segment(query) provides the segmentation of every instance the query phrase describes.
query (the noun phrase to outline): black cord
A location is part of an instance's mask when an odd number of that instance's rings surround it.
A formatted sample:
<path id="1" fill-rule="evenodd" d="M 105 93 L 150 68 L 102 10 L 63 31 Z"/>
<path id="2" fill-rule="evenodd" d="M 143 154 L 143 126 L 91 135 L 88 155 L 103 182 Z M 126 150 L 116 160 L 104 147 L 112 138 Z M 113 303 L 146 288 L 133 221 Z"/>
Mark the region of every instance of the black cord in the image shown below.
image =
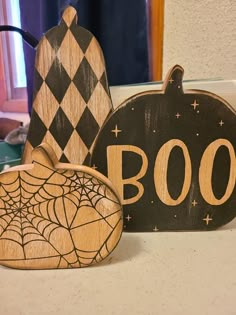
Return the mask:
<path id="1" fill-rule="evenodd" d="M 31 34 L 28 32 L 14 26 L 6 25 L 0 25 L 0 32 L 5 31 L 14 31 L 20 34 L 26 43 L 30 45 L 30 46 L 34 48 L 38 45 L 39 41 Z"/>

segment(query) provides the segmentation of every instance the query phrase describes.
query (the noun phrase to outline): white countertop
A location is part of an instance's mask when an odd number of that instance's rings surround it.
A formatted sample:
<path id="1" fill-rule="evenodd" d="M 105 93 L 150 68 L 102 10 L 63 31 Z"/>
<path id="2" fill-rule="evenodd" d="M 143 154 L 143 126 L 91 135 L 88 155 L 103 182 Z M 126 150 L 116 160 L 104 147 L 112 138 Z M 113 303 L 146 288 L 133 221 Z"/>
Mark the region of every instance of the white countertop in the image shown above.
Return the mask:
<path id="1" fill-rule="evenodd" d="M 40 271 L 25 271 L 9 269 L 0 266 L 0 315 L 42 315 L 46 314 L 55 315 L 87 314 L 102 315 L 118 314 L 127 315 L 137 314 L 192 315 L 225 315 L 236 315 L 236 219 L 220 230 L 209 232 L 186 232 L 124 233 L 118 246 L 108 259 L 99 265 L 84 269 Z"/>
<path id="2" fill-rule="evenodd" d="M 85 269 L 40 271 L 22 271 L 0 267 L 0 315 L 70 315 L 74 314 L 85 315 L 89 314 L 100 315 L 120 314 L 125 315 L 158 315 L 236 315 L 236 218 L 233 222 L 219 230 L 211 232 L 191 232 L 124 233 L 120 243 L 114 252 L 102 264 Z M 235 96 L 233 86 L 236 81 L 229 81 L 222 86 L 222 82 L 214 82 L 208 86 L 211 92 L 219 91 L 219 95 L 224 96 L 236 109 Z M 119 87 L 113 90 L 115 108 L 120 101 L 122 97 L 127 97 L 125 88 L 121 91 Z M 132 90 L 128 87 L 127 93 L 137 93 L 135 85 Z M 137 87 L 138 88 L 154 89 L 153 85 Z M 195 87 L 188 85 L 195 84 L 190 82 L 184 87 L 191 88 Z"/>

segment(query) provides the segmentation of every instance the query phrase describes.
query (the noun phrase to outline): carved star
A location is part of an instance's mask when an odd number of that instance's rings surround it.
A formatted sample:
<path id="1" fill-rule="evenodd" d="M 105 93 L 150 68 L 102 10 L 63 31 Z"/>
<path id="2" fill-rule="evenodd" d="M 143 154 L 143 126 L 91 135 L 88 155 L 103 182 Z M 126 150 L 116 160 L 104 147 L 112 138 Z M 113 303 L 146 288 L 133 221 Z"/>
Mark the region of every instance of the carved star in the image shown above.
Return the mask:
<path id="1" fill-rule="evenodd" d="M 117 138 L 119 133 L 123 131 L 119 129 L 118 128 L 116 124 L 115 129 L 114 129 L 110 131 L 114 133 L 116 138 Z"/>
<path id="2" fill-rule="evenodd" d="M 128 222 L 133 218 L 128 214 L 128 216 L 126 218 Z"/>
<path id="3" fill-rule="evenodd" d="M 199 105 L 195 99 L 194 102 L 190 105 L 194 107 L 194 109 L 195 111 L 198 105 L 199 107 Z"/>
<path id="4" fill-rule="evenodd" d="M 214 220 L 211 218 L 209 214 L 207 214 L 207 216 L 202 220 L 205 221 L 206 225 L 208 226 L 210 221 Z"/>

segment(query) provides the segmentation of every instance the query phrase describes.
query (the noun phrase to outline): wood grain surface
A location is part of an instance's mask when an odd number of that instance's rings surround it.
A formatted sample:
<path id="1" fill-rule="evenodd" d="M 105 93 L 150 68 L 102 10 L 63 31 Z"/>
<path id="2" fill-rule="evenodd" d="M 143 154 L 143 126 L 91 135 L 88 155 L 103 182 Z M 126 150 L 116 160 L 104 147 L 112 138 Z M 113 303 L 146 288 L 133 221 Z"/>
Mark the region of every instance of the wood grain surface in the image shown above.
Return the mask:
<path id="1" fill-rule="evenodd" d="M 169 71 L 162 90 L 145 92 L 132 97 L 119 106 L 115 112 L 109 117 L 97 138 L 91 163 L 114 183 L 121 197 L 124 208 L 124 226 L 126 231 L 135 231 L 190 230 L 211 230 L 221 226 L 232 220 L 236 214 L 236 160 L 235 156 L 236 138 L 236 114 L 234 109 L 225 101 L 218 96 L 207 91 L 193 90 L 184 91 L 182 86 L 183 68 L 177 65 Z"/>
<path id="2" fill-rule="evenodd" d="M 31 153 L 34 148 L 44 142 L 48 143 L 52 147 L 56 154 L 59 161 L 77 164 L 89 164 L 92 146 L 99 130 L 112 108 L 110 93 L 107 80 L 104 58 L 100 47 L 94 36 L 87 30 L 77 25 L 77 14 L 74 8 L 68 7 L 63 14 L 62 19 L 59 25 L 49 30 L 42 38 L 37 48 L 35 67 L 34 90 L 34 97 L 32 114 L 29 131 L 22 162 L 25 164 L 32 161 Z"/>
<path id="3" fill-rule="evenodd" d="M 33 164 L 14 167 L 0 174 L 0 264 L 9 267 L 24 269 L 78 268 L 92 265 L 101 261 L 111 253 L 119 241 L 123 228 L 122 207 L 116 192 L 109 180 L 98 172 L 88 167 L 69 164 L 59 163 L 52 149 L 45 143 L 33 150 Z"/>

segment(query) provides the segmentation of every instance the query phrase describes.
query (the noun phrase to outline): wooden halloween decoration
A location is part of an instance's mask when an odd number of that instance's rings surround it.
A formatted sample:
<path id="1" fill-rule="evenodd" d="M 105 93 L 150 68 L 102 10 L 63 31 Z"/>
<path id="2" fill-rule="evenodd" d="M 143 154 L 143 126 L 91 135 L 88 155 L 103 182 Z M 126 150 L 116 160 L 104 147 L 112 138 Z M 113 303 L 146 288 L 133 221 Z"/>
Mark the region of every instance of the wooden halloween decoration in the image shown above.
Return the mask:
<path id="1" fill-rule="evenodd" d="M 225 101 L 216 95 L 205 91 L 195 90 L 183 91 L 182 85 L 183 69 L 177 65 L 170 72 L 165 80 L 163 90 L 141 93 L 129 99 L 118 108 L 109 118 L 97 138 L 91 162 L 99 171 L 108 176 L 118 190 L 124 206 L 125 231 L 194 230 L 210 230 L 226 224 L 234 218 L 236 213 L 236 160 L 235 156 L 236 136 L 236 113 Z"/>
<path id="2" fill-rule="evenodd" d="M 91 149 L 99 129 L 110 112 L 112 108 L 103 55 L 100 47 L 94 36 L 87 30 L 77 25 L 77 15 L 76 10 L 72 7 L 68 7 L 64 12 L 61 22 L 58 26 L 51 29 L 43 36 L 37 48 L 35 67 L 34 90 L 34 97 L 31 121 L 22 161 L 24 164 L 31 163 L 31 153 L 34 148 L 43 142 L 48 143 L 54 150 L 60 162 L 67 162 L 75 164 L 84 164 L 88 165 Z"/>
<path id="3" fill-rule="evenodd" d="M 45 143 L 33 151 L 33 165 L 23 165 L 12 168 L 8 171 L 0 174 L 0 264 L 10 267 L 25 269 L 40 269 L 85 267 L 99 262 L 109 255 L 118 243 L 123 229 L 122 208 L 118 197 L 109 180 L 98 172 L 88 167 L 59 163 L 53 151 Z"/>

